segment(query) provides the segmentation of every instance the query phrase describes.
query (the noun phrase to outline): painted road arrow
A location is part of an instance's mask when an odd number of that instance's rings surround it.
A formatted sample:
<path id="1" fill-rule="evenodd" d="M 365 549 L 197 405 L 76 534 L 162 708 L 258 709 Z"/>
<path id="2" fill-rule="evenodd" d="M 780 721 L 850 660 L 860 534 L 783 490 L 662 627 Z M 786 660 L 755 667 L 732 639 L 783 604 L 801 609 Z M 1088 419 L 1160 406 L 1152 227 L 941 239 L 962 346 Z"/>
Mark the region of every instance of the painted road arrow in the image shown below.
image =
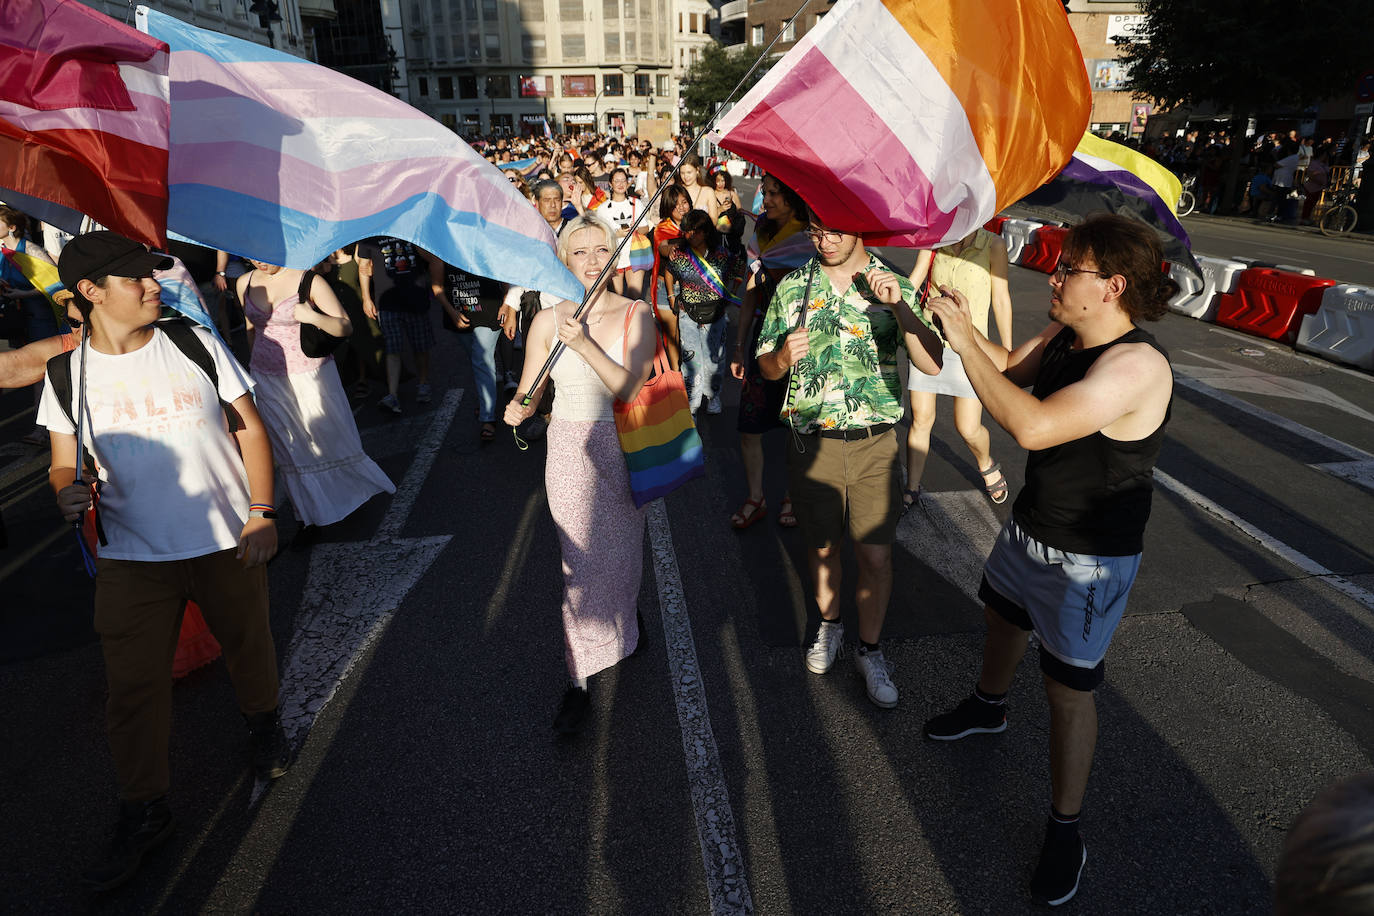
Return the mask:
<path id="1" fill-rule="evenodd" d="M 283 727 L 294 748 L 300 749 L 321 711 L 329 704 L 360 655 L 380 637 L 398 607 L 451 539 L 450 535 L 416 538 L 399 537 L 444 440 L 464 391 L 454 388 L 447 392 L 416 449 L 416 454 L 377 531 L 367 543 L 320 544 L 312 549 L 310 567 L 298 614 L 298 622 L 281 678 L 281 714 Z M 255 802 L 264 786 L 259 784 L 252 795 Z"/>

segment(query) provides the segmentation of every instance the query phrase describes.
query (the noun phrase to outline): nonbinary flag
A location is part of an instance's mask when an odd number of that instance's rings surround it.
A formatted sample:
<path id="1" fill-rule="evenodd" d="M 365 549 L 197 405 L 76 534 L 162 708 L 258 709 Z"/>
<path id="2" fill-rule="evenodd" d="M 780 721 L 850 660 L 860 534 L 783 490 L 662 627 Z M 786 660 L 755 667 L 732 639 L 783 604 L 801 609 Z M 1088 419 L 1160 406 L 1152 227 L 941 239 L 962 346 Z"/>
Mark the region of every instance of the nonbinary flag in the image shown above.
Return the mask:
<path id="1" fill-rule="evenodd" d="M 328 69 L 269 48 L 194 27 L 145 7 L 137 8 L 138 27 L 171 46 L 171 130 L 168 229 L 199 244 L 293 268 L 310 268 L 331 252 L 357 240 L 383 235 L 403 238 L 470 273 L 580 301 L 586 291 L 556 257 L 549 225 L 505 177 L 452 131 L 390 95 Z"/>
<path id="2" fill-rule="evenodd" d="M 72 232 L 79 231 L 85 214 L 132 239 L 159 246 L 165 245 L 169 117 L 166 44 L 71 0 L 3 0 L 0 4 L 0 198 L 39 219 Z"/>
<path id="3" fill-rule="evenodd" d="M 1184 266 L 1201 277 L 1201 272 L 1191 252 L 1191 241 L 1176 214 L 1176 204 L 1182 189 L 1179 179 L 1159 163 L 1125 146 L 1085 133 L 1071 159 L 1055 178 L 1020 201 L 1018 205 L 1034 214 L 1073 223 L 1092 213 L 1105 211 L 1139 220 L 1152 228 L 1161 242 L 1166 260 Z"/>
<path id="4" fill-rule="evenodd" d="M 758 164 L 796 190 L 827 226 L 862 234 L 873 243 L 932 248 L 957 241 L 1061 170 L 1088 124 L 1091 94 L 1083 59 L 1060 0 L 839 0 L 816 28 L 811 29 L 721 121 L 719 145 Z"/>

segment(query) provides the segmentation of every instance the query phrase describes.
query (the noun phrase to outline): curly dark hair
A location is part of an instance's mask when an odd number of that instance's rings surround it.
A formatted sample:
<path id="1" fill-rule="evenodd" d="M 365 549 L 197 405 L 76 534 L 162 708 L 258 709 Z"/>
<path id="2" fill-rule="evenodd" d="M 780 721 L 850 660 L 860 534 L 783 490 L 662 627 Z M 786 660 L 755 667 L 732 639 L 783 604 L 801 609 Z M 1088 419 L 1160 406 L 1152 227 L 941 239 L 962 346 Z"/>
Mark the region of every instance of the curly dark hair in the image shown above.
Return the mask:
<path id="1" fill-rule="evenodd" d="M 1062 244 L 1061 260 L 1073 265 L 1086 256 L 1091 258 L 1100 273 L 1106 276 L 1121 275 L 1126 281 L 1126 289 L 1119 301 L 1132 322 L 1157 320 L 1168 311 L 1168 301 L 1179 292 L 1179 285 L 1162 270 L 1164 257 L 1161 245 L 1153 230 L 1139 220 L 1103 212 L 1094 214 L 1070 229 Z"/>

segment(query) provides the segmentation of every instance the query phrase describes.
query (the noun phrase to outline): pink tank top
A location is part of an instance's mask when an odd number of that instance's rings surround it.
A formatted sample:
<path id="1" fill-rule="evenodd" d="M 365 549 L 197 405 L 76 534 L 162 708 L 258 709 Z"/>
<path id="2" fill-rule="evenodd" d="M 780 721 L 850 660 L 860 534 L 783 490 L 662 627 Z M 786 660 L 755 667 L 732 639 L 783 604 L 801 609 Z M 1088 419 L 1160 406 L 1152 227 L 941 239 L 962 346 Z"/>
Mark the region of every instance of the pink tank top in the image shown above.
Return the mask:
<path id="1" fill-rule="evenodd" d="M 310 358 L 300 350 L 300 325 L 294 314 L 299 297 L 293 293 L 275 304 L 270 314 L 266 313 L 254 302 L 251 294 L 245 298 L 245 312 L 255 328 L 255 341 L 250 362 L 250 372 L 255 374 L 290 375 L 315 370 L 333 357 Z"/>

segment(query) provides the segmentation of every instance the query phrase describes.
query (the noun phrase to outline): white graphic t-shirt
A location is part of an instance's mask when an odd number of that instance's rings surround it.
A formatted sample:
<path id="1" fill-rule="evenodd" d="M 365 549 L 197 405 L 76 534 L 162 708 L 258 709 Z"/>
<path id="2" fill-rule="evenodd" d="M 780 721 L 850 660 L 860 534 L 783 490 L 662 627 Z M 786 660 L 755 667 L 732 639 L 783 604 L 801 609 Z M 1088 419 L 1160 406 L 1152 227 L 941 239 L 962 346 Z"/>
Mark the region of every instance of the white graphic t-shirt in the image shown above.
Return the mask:
<path id="1" fill-rule="evenodd" d="M 247 515 L 249 494 L 245 470 L 219 401 L 232 403 L 254 385 L 248 374 L 211 334 L 198 326 L 195 330 L 214 360 L 220 388 L 217 395 L 208 377 L 158 329 L 147 345 L 130 353 L 110 356 L 87 346 L 85 446 L 97 464 L 102 483 L 98 514 L 109 544 L 98 549 L 103 558 L 144 561 L 168 561 L 198 557 L 237 546 Z M 51 386 L 46 384 L 38 410 L 38 423 L 57 433 L 74 434 L 75 430 L 57 402 Z M 72 416 L 76 416 L 81 355 L 79 348 L 72 356 Z"/>

